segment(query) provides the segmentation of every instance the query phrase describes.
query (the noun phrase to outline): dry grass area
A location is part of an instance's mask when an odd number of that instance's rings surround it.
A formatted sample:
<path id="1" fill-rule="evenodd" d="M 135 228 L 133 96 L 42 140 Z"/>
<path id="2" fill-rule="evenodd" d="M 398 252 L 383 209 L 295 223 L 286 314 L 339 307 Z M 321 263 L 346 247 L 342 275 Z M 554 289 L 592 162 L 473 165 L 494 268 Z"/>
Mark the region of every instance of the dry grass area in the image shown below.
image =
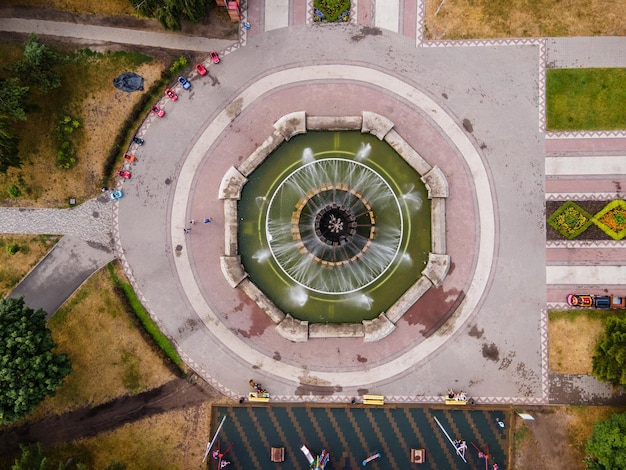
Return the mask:
<path id="1" fill-rule="evenodd" d="M 131 15 L 135 12 L 128 0 L 4 0 L 4 6 L 39 8 L 49 8 L 76 13 L 81 13 L 105 15 Z"/>
<path id="2" fill-rule="evenodd" d="M 60 238 L 60 236 L 50 235 L 16 235 L 2 234 L 0 237 L 0 298 L 3 298 L 10 293 L 13 289 L 30 271 L 48 251 L 50 251 Z M 16 245 L 19 249 L 15 254 L 11 255 L 9 250 L 12 245 Z"/>
<path id="3" fill-rule="evenodd" d="M 84 439 L 45 450 L 58 461 L 65 461 L 69 458 L 74 458 L 83 463 L 88 464 L 88 468 L 102 469 L 114 462 L 126 463 L 128 469 L 206 470 L 207 466 L 202 460 L 206 444 L 210 437 L 211 404 L 207 404 L 164 413 L 157 416 L 145 418 L 124 426 L 112 432 L 104 433 L 92 438 Z"/>
<path id="4" fill-rule="evenodd" d="M 426 0 L 425 37 L 430 40 L 492 38 L 573 36 L 613 36 L 626 35 L 626 24 L 623 20 L 626 15 L 626 2 L 599 0 L 534 0 L 530 2 L 526 0 L 447 0 L 442 4 L 441 0 Z M 439 14 L 434 15 L 441 4 Z"/>
<path id="5" fill-rule="evenodd" d="M 540 468 L 544 470 L 582 470 L 586 467 L 584 463 L 586 442 L 593 432 L 593 426 L 597 421 L 609 418 L 613 413 L 624 412 L 624 408 L 600 407 L 572 407 L 556 406 L 525 410 L 533 415 L 536 421 L 524 421 L 516 415 L 515 422 L 515 447 L 513 468 L 517 470 L 535 470 Z"/>
<path id="6" fill-rule="evenodd" d="M 81 407 L 102 404 L 120 396 L 142 392 L 159 386 L 173 379 L 174 375 L 149 340 L 143 336 L 135 321 L 118 296 L 107 272 L 103 269 L 92 276 L 48 322 L 59 351 L 67 353 L 72 363 L 73 371 L 65 380 L 54 397 L 47 398 L 34 412 L 29 419 L 36 420 L 48 415 L 57 414 Z M 123 277 L 123 273 L 118 269 L 118 276 Z"/>
<path id="7" fill-rule="evenodd" d="M 549 330 L 548 353 L 550 372 L 562 374 L 591 374 L 592 360 L 595 344 L 604 331 L 604 322 L 602 318 L 577 315 L 569 318 L 565 317 L 554 318 L 549 320 Z"/>
<path id="8" fill-rule="evenodd" d="M 40 112 L 29 114 L 26 121 L 19 125 L 20 150 L 23 166 L 19 169 L 11 168 L 6 175 L 0 175 L 0 204 L 7 206 L 33 207 L 67 207 L 69 197 L 74 197 L 79 204 L 99 193 L 104 162 L 124 117 L 141 97 L 140 93 L 125 93 L 113 87 L 112 80 L 124 71 L 134 71 L 145 78 L 144 89 L 148 88 L 160 75 L 165 66 L 161 62 L 136 54 L 119 52 L 82 58 L 77 64 L 63 66 L 63 86 L 38 99 Z M 67 114 L 79 119 L 83 125 L 74 135 L 78 161 L 76 166 L 69 170 L 58 169 L 56 165 L 57 144 L 55 130 L 59 118 Z M 9 200 L 7 190 L 10 185 L 16 185 L 21 189 L 22 197 Z M 14 57 L 16 48 L 21 52 L 21 45 L 5 44 L 0 47 L 0 55 L 4 56 L 4 51 L 13 50 L 9 55 Z"/>

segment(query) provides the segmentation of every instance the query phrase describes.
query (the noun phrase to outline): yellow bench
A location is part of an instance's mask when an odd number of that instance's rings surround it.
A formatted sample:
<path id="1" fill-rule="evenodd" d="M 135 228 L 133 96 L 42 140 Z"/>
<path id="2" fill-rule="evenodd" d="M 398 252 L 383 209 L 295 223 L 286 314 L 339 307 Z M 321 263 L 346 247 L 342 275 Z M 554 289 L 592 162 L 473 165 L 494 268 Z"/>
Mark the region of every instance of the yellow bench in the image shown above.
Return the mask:
<path id="1" fill-rule="evenodd" d="M 445 401 L 446 406 L 447 405 L 465 405 L 467 404 L 467 400 L 466 400 L 447 399 Z"/>
<path id="2" fill-rule="evenodd" d="M 252 402 L 269 402 L 270 398 L 268 393 L 253 392 L 249 392 L 248 397 L 249 401 Z"/>
<path id="3" fill-rule="evenodd" d="M 364 395 L 363 398 L 363 404 L 366 405 L 384 405 L 384 396 L 380 395 Z"/>

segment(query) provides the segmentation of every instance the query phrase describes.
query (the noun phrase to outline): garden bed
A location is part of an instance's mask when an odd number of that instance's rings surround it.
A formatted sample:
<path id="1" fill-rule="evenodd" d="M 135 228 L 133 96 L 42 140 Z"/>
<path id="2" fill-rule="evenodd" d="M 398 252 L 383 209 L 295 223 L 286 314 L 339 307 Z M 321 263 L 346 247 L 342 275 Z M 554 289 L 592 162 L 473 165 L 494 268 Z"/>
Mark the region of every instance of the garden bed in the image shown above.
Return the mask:
<path id="1" fill-rule="evenodd" d="M 571 239 L 578 240 L 614 240 L 609 235 L 604 232 L 596 225 L 592 223 L 579 235 Z M 611 201 L 575 201 L 575 204 L 586 212 L 592 217 L 604 209 Z M 546 240 L 568 240 L 568 238 L 559 232 L 548 223 L 546 223 Z M 567 201 L 546 201 L 546 222 L 550 217 Z"/>

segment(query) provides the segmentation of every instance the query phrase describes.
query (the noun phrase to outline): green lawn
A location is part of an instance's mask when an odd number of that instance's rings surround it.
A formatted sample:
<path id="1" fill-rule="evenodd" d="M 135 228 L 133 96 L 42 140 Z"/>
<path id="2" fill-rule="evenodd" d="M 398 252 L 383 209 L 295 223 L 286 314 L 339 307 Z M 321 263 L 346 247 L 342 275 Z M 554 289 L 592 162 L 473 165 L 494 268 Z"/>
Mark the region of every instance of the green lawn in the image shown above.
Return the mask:
<path id="1" fill-rule="evenodd" d="M 626 129 L 626 69 L 609 68 L 611 69 L 551 69 L 547 71 L 546 84 L 546 102 L 547 130 L 552 131 L 599 130 L 615 130 Z"/>

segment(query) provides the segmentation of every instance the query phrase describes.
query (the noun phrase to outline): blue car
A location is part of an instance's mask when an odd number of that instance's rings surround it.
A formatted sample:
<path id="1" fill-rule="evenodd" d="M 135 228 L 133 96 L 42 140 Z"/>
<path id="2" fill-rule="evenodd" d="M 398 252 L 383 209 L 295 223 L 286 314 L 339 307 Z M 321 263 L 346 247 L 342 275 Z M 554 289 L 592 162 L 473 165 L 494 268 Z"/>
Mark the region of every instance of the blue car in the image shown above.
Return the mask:
<path id="1" fill-rule="evenodd" d="M 110 195 L 111 200 L 117 200 L 122 198 L 123 196 L 123 192 L 120 190 L 115 190 L 111 192 Z"/>
<path id="2" fill-rule="evenodd" d="M 184 77 L 180 76 L 178 78 L 178 82 L 182 85 L 185 90 L 187 90 L 191 87 L 191 83 Z"/>

